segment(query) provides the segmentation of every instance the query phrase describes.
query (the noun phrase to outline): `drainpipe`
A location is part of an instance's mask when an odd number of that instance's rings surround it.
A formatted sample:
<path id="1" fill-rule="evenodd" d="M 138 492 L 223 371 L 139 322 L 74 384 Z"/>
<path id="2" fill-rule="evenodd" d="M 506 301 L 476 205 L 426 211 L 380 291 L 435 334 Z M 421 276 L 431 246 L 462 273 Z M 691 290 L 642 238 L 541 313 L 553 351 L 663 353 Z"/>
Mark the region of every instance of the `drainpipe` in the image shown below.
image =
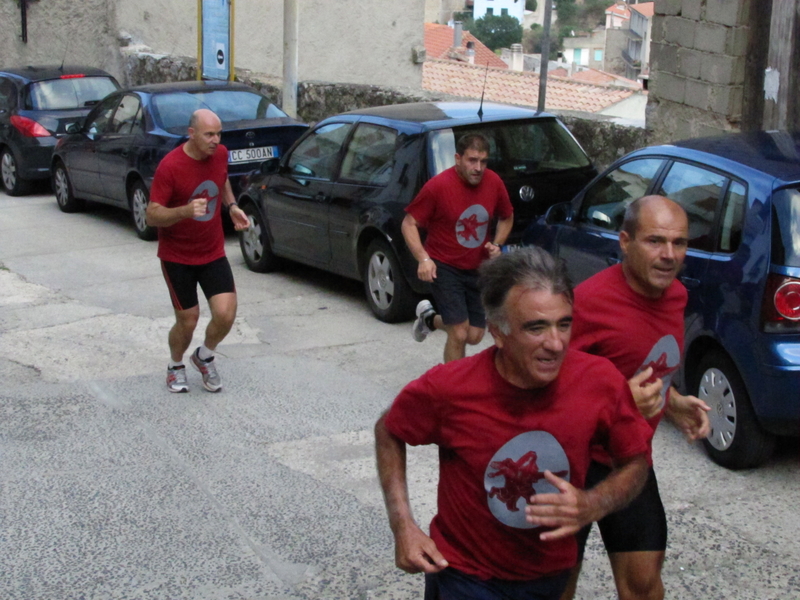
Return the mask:
<path id="1" fill-rule="evenodd" d="M 298 0 L 284 0 L 284 35 L 283 54 L 284 58 L 283 71 L 283 83 L 282 108 L 290 117 L 297 118 L 297 89 L 298 67 Z"/>

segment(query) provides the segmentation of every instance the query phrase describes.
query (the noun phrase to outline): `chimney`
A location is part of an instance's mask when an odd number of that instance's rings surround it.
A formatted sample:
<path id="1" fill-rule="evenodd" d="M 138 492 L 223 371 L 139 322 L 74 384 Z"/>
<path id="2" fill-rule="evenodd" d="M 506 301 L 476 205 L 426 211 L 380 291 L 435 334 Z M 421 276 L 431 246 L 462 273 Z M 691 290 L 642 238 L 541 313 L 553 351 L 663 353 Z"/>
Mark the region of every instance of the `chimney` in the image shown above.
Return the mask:
<path id="1" fill-rule="evenodd" d="M 454 21 L 454 41 L 453 45 L 455 49 L 461 48 L 462 42 L 462 21 Z"/>
<path id="2" fill-rule="evenodd" d="M 523 57 L 523 48 L 521 44 L 517 43 L 511 45 L 511 54 L 510 69 L 514 71 L 523 71 L 523 66 L 524 62 Z"/>
<path id="3" fill-rule="evenodd" d="M 475 56 L 474 41 L 468 41 L 466 45 L 466 49 L 467 49 L 466 53 L 469 64 L 474 64 L 475 60 Z"/>

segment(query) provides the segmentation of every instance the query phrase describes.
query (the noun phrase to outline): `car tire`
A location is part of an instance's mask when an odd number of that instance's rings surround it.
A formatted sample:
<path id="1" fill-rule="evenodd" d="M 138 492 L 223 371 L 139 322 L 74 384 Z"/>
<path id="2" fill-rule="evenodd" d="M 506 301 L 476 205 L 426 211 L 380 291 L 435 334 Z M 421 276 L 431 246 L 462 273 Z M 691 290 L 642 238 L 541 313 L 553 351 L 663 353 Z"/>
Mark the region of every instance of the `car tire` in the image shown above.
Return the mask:
<path id="1" fill-rule="evenodd" d="M 738 371 L 729 357 L 723 351 L 711 350 L 700 362 L 696 387 L 696 396 L 707 403 L 711 408 L 709 415 L 711 426 L 711 434 L 703 441 L 709 455 L 713 461 L 722 466 L 734 470 L 756 467 L 767 461 L 775 449 L 775 437 L 764 431 L 758 423 L 747 392 Z"/>
<path id="2" fill-rule="evenodd" d="M 250 270 L 263 273 L 274 271 L 280 266 L 280 259 L 273 254 L 267 228 L 267 224 L 257 207 L 250 202 L 243 206 L 242 210 L 247 216 L 250 222 L 249 228 L 239 232 L 240 246 L 244 260 Z"/>
<path id="3" fill-rule="evenodd" d="M 0 154 L 0 178 L 3 187 L 7 194 L 11 196 L 20 196 L 30 193 L 32 182 L 23 179 L 19 176 L 18 165 L 13 153 L 10 148 L 4 148 Z"/>
<path id="4" fill-rule="evenodd" d="M 369 244 L 364 265 L 363 281 L 366 297 L 371 310 L 379 320 L 390 323 L 411 319 L 414 315 L 415 304 L 418 299 L 403 275 L 399 262 L 389 243 L 381 239 L 376 239 Z"/>
<path id="5" fill-rule="evenodd" d="M 63 163 L 59 161 L 54 166 L 52 178 L 52 185 L 59 209 L 63 212 L 68 213 L 78 212 L 85 207 L 85 202 L 75 197 L 73 191 L 72 185 L 67 172 L 66 168 Z"/>
<path id="6" fill-rule="evenodd" d="M 156 240 L 158 236 L 158 228 L 147 225 L 146 220 L 146 212 L 149 201 L 149 193 L 145 185 L 141 180 L 137 180 L 131 187 L 129 193 L 129 203 L 133 224 L 138 237 L 143 240 L 148 241 Z"/>

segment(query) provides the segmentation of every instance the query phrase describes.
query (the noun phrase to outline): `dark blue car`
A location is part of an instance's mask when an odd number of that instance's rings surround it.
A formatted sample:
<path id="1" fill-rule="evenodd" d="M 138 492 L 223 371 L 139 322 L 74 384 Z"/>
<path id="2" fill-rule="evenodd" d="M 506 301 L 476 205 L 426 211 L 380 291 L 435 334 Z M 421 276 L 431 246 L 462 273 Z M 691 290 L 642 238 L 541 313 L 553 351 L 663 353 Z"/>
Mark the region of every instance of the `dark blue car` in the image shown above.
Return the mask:
<path id="1" fill-rule="evenodd" d="M 155 240 L 157 229 L 146 225 L 145 215 L 151 183 L 160 159 L 186 140 L 189 120 L 194 111 L 201 108 L 213 110 L 223 122 L 222 143 L 229 150 L 228 173 L 235 194 L 251 172 L 266 159 L 280 156 L 308 129 L 307 125 L 291 118 L 256 90 L 242 83 L 218 81 L 192 81 L 144 85 L 116 91 L 103 98 L 86 117 L 68 127 L 67 134 L 59 140 L 52 157 L 52 183 L 59 209 L 67 213 L 83 209 L 87 200 L 119 207 L 130 211 L 135 229 L 141 239 Z"/>
<path id="2" fill-rule="evenodd" d="M 638 150 L 622 158 L 586 186 L 571 202 L 555 205 L 525 232 L 522 243 L 541 246 L 566 260 L 571 275 L 576 283 L 621 260 L 618 237 L 626 205 L 646 194 L 662 194 L 682 204 L 689 216 L 690 242 L 681 279 L 690 293 L 685 317 L 686 329 L 685 354 L 679 379 L 684 390 L 705 400 L 711 407 L 712 435 L 704 442 L 712 460 L 731 469 L 756 466 L 771 456 L 776 436 L 800 434 L 800 134 L 763 132 L 690 140 Z"/>

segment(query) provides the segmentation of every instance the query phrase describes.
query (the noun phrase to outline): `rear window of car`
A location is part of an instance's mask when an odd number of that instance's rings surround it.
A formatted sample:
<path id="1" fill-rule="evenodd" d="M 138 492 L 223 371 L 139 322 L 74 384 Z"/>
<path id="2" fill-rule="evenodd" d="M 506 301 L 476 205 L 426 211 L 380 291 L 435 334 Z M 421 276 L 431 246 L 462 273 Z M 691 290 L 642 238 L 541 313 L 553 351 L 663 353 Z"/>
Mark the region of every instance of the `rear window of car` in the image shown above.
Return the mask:
<path id="1" fill-rule="evenodd" d="M 25 101 L 26 110 L 71 110 L 90 107 L 96 104 L 107 95 L 116 90 L 118 86 L 114 80 L 108 77 L 71 77 L 62 79 L 49 80 L 32 83 L 29 87 Z"/>
<path id="2" fill-rule="evenodd" d="M 436 131 L 430 138 L 433 174 L 438 174 L 453 165 L 457 139 L 468 134 L 479 133 L 488 139 L 490 147 L 488 167 L 498 173 L 501 177 L 510 178 L 534 174 L 589 167 L 591 163 L 588 157 L 564 126 L 555 119 L 542 119 L 531 121 L 502 121 Z"/>
<path id="3" fill-rule="evenodd" d="M 773 264 L 792 267 L 800 267 L 800 191 L 795 187 L 778 191 L 773 196 L 772 204 L 773 214 L 772 239 L 772 260 Z"/>
<path id="4" fill-rule="evenodd" d="M 243 90 L 213 90 L 209 91 L 164 93 L 155 95 L 152 100 L 153 115 L 162 128 L 173 133 L 183 134 L 186 130 L 191 114 L 198 109 L 209 109 L 216 113 L 223 123 L 270 118 L 287 117 L 285 113 L 260 94 Z"/>

